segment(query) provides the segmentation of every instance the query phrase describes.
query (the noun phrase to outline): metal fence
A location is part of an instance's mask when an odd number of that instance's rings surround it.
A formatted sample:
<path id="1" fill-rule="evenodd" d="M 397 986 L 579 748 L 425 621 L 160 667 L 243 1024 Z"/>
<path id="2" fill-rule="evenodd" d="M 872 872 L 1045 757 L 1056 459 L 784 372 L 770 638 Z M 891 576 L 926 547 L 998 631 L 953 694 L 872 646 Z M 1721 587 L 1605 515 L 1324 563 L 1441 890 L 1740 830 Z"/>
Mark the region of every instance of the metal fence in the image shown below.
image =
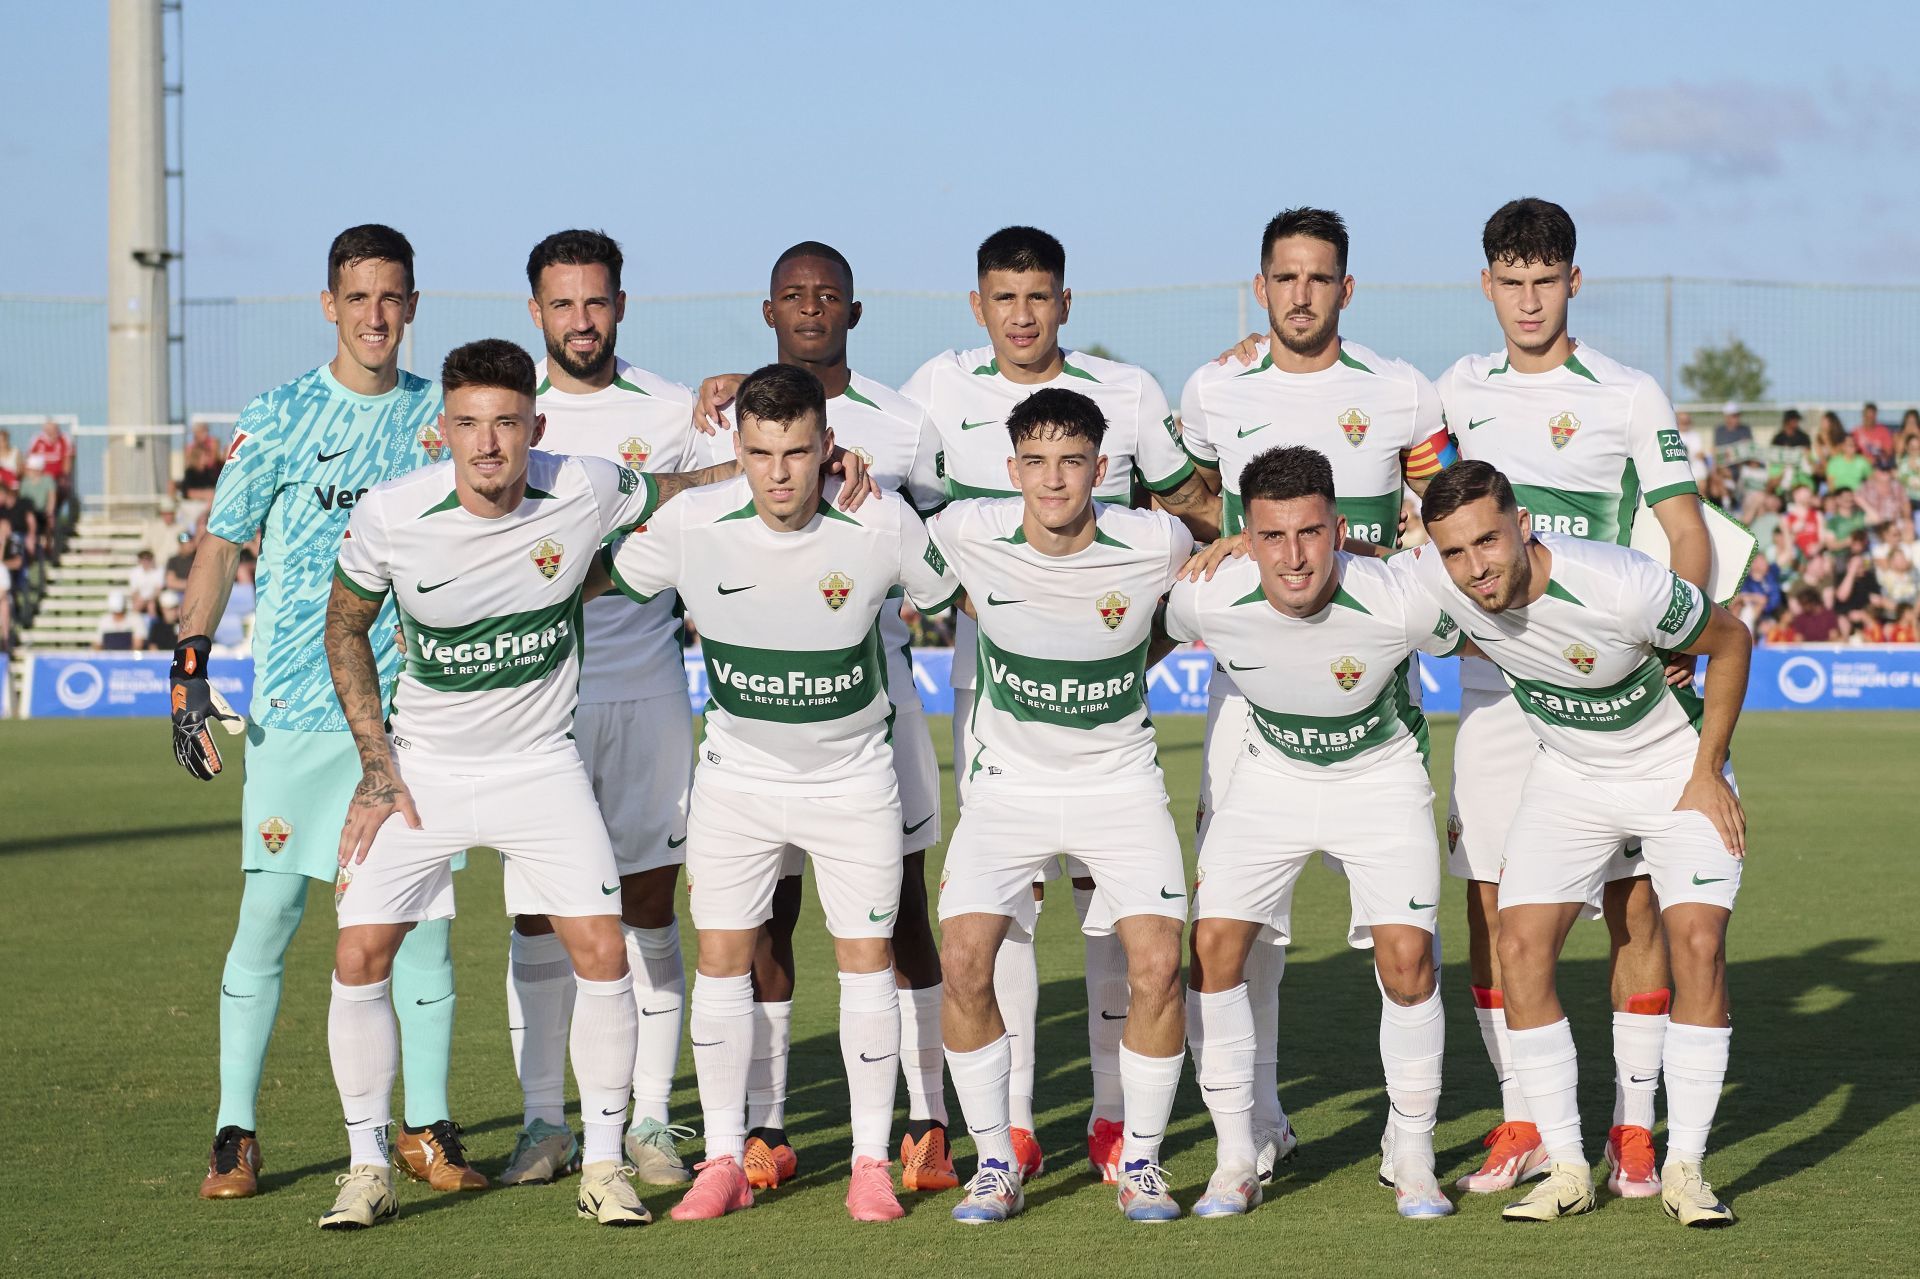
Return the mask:
<path id="1" fill-rule="evenodd" d="M 1657 375 L 1676 400 L 1691 398 L 1675 379 L 1696 349 L 1738 337 L 1765 358 L 1773 403 L 1878 401 L 1884 408 L 1920 401 L 1920 286 L 1836 286 L 1676 278 L 1588 279 L 1575 305 L 1575 336 L 1609 355 Z M 333 339 L 314 295 L 286 298 L 191 299 L 184 304 L 183 374 L 174 390 L 177 413 L 236 412 L 254 395 L 328 358 Z M 1070 346 L 1103 348 L 1154 373 L 1174 399 L 1189 372 L 1264 321 L 1243 283 L 1146 289 L 1077 291 L 1065 339 Z M 102 300 L 0 296 L 0 413 L 67 413 L 91 423 L 105 420 L 106 312 Z M 630 298 L 620 346 L 627 359 L 690 384 L 711 372 L 752 368 L 772 357 L 772 341 L 759 316 L 759 294 Z M 1341 328 L 1347 336 L 1436 375 L 1462 353 L 1497 349 L 1500 335 L 1477 284 L 1399 285 L 1361 282 Z M 870 376 L 898 385 L 928 356 L 947 347 L 985 344 L 961 293 L 864 292 L 865 317 L 853 338 L 854 364 Z M 538 353 L 539 341 L 521 295 L 426 293 L 406 341 L 406 366 L 430 374 L 450 348 L 483 335 L 513 338 Z"/>

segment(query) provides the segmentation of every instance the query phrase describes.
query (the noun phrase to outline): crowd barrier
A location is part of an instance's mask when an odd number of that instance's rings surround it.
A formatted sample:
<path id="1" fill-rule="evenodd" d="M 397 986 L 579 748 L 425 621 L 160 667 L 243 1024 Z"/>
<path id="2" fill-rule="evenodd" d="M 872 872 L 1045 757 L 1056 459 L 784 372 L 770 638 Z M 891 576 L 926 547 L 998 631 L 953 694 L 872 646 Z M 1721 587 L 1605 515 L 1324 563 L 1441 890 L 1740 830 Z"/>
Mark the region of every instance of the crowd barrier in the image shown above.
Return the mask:
<path id="1" fill-rule="evenodd" d="M 1920 710 L 1920 645 L 1806 645 L 1757 648 L 1746 704 L 1750 710 Z M 168 715 L 168 654 L 32 654 L 19 659 L 24 664 L 20 714 L 26 718 L 157 717 Z M 1180 649 L 1149 672 L 1148 704 L 1153 715 L 1205 713 L 1213 662 L 1206 652 Z M 927 649 L 914 652 L 914 677 L 928 713 L 951 713 L 951 649 Z M 1431 713 L 1457 713 L 1460 697 L 1456 661 L 1421 659 L 1422 704 Z M 252 693 L 253 665 L 250 658 L 216 659 L 213 663 L 213 683 L 235 706 L 244 708 Z M 685 659 L 690 707 L 698 712 L 707 699 L 706 671 L 697 648 L 688 650 Z M 0 657 L 0 688 L 6 687 L 6 661 Z"/>

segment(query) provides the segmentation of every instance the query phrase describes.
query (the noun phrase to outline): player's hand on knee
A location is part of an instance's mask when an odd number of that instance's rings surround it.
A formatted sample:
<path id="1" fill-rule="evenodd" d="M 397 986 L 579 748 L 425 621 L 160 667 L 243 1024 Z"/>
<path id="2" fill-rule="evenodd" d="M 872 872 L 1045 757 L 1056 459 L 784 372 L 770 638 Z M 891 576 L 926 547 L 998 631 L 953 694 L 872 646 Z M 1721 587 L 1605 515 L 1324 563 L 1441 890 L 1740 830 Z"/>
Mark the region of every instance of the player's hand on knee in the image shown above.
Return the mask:
<path id="1" fill-rule="evenodd" d="M 412 796 L 404 783 L 388 768 L 364 773 L 350 804 L 338 851 L 338 865 L 363 863 L 380 829 L 393 814 L 399 813 L 411 829 L 422 829 L 422 823 Z"/>
<path id="2" fill-rule="evenodd" d="M 836 445 L 825 464 L 826 472 L 843 476 L 843 487 L 834 504 L 840 509 L 849 512 L 857 510 L 870 497 L 879 497 L 880 490 L 872 477 L 866 460 L 859 454 Z"/>
<path id="3" fill-rule="evenodd" d="M 1743 808 L 1737 795 L 1720 772 L 1696 771 L 1689 780 L 1674 811 L 1697 811 L 1708 817 L 1721 837 L 1730 855 L 1744 859 L 1746 821 Z"/>
<path id="4" fill-rule="evenodd" d="M 244 723 L 211 685 L 208 676 L 211 641 L 205 635 L 183 638 L 175 648 L 169 677 L 173 749 L 177 762 L 195 778 L 208 782 L 222 771 L 222 759 L 211 730 L 214 723 L 236 733 Z"/>
<path id="5" fill-rule="evenodd" d="M 1195 551 L 1180 572 L 1179 578 L 1192 581 L 1211 580 L 1220 564 L 1232 557 L 1243 557 L 1249 553 L 1249 538 L 1243 532 L 1216 541 Z"/>
<path id="6" fill-rule="evenodd" d="M 1213 362 L 1223 366 L 1229 359 L 1233 359 L 1244 365 L 1252 365 L 1258 355 L 1258 344 L 1267 335 L 1258 332 L 1250 334 L 1238 344 L 1224 352 Z"/>
<path id="7" fill-rule="evenodd" d="M 705 378 L 700 385 L 693 418 L 695 428 L 707 435 L 714 435 L 726 425 L 722 410 L 731 403 L 743 376 L 738 374 L 723 374 Z"/>

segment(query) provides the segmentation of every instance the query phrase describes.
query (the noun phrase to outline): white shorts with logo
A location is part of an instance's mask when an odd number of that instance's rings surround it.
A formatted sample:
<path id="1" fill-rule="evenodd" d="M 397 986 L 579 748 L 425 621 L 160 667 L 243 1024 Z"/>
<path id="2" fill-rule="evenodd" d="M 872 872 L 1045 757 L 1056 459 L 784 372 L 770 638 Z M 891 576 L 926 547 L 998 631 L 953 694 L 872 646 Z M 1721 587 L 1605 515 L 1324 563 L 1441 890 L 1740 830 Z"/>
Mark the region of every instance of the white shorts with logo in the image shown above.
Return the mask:
<path id="1" fill-rule="evenodd" d="M 1204 843 L 1211 817 L 1218 812 L 1224 802 L 1229 783 L 1243 754 L 1251 718 L 1245 696 L 1217 691 L 1210 692 L 1207 711 L 1196 828 L 1198 842 Z"/>
<path id="2" fill-rule="evenodd" d="M 1533 758 L 1510 831 L 1508 857 L 1499 889 L 1499 907 L 1580 902 L 1588 919 L 1600 916 L 1602 892 L 1623 840 L 1638 838 L 1641 861 L 1662 910 L 1686 902 L 1733 908 L 1744 863 L 1731 855 L 1711 821 L 1703 813 L 1673 809 L 1686 785 L 1686 776 L 1604 779 L 1579 773 L 1556 755 L 1542 750 Z M 1724 773 L 1730 785 L 1734 782 L 1730 766 Z"/>
<path id="3" fill-rule="evenodd" d="M 1049 860 L 1066 854 L 1073 873 L 1091 876 L 1098 885 L 1083 930 L 1092 936 L 1111 933 L 1117 920 L 1137 915 L 1156 915 L 1185 921 L 1187 903 L 1180 843 L 1162 789 L 1070 796 L 1036 795 L 976 785 L 970 792 L 947 852 L 940 888 L 939 918 L 943 920 L 971 912 L 1009 916 L 1020 933 L 1031 934 L 1036 913 L 1030 886 Z"/>
<path id="4" fill-rule="evenodd" d="M 502 855 L 506 913 L 575 917 L 619 914 L 619 873 L 586 769 L 574 751 L 539 757 L 510 772 L 462 773 L 437 761 L 411 760 L 399 750 L 398 770 L 413 798 L 422 824 L 416 831 L 396 812 L 382 825 L 363 863 L 340 870 L 336 895 L 338 925 L 401 923 L 454 917 L 453 872 L 456 858 L 469 847 L 491 847 Z"/>
<path id="5" fill-rule="evenodd" d="M 1448 820 L 1448 870 L 1456 878 L 1499 884 L 1511 826 L 1520 800 L 1520 783 L 1541 748 L 1518 701 L 1508 691 L 1463 688 L 1458 732 L 1454 748 Z M 1636 846 L 1624 845 L 1611 857 L 1603 875 L 1606 882 L 1643 876 L 1647 873 Z"/>
<path id="6" fill-rule="evenodd" d="M 1220 810 L 1212 816 L 1200 856 L 1193 917 L 1241 920 L 1262 924 L 1261 941 L 1289 945 L 1292 896 L 1299 876 L 1316 851 L 1337 862 L 1349 885 L 1351 912 L 1347 941 L 1355 948 L 1371 948 L 1373 926 L 1395 924 L 1435 931 L 1441 879 L 1432 812 L 1433 795 L 1423 763 L 1416 755 L 1356 775 L 1324 778 L 1300 777 L 1244 762 L 1235 770 Z"/>
<path id="7" fill-rule="evenodd" d="M 773 895 L 789 845 L 811 857 L 829 933 L 838 938 L 892 937 L 901 889 L 901 811 L 897 788 L 837 795 L 771 794 L 738 790 L 706 780 L 696 771 L 686 846 L 687 881 L 692 918 L 697 929 L 746 930 L 758 928 L 771 917 Z"/>
<path id="8" fill-rule="evenodd" d="M 938 843 L 942 835 L 942 819 L 939 766 L 923 712 L 917 707 L 896 706 L 891 745 L 902 816 L 902 854 L 920 853 Z M 806 859 L 806 850 L 792 844 L 784 851 L 780 874 L 783 879 L 803 875 Z"/>
<path id="9" fill-rule="evenodd" d="M 621 702 L 583 703 L 576 710 L 573 735 L 597 797 L 621 876 L 682 864 L 687 833 L 688 798 L 694 769 L 692 719 L 685 695 L 677 692 L 652 698 Z"/>

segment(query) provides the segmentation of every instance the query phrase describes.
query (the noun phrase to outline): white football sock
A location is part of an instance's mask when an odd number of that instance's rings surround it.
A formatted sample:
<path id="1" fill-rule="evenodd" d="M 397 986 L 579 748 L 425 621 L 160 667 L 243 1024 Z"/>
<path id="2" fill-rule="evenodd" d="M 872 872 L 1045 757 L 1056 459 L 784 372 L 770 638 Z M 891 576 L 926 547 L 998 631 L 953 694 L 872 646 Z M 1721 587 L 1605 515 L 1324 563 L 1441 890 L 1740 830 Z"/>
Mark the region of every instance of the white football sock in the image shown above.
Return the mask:
<path id="1" fill-rule="evenodd" d="M 676 921 L 663 928 L 645 929 L 622 926 L 632 978 L 639 1029 L 631 1082 L 635 1122 L 644 1118 L 666 1123 L 669 1113 L 669 1102 L 679 1058 L 686 982 L 680 935 Z"/>
<path id="2" fill-rule="evenodd" d="M 572 1067 L 579 1092 L 583 1130 L 582 1159 L 586 1164 L 621 1160 L 622 1138 L 625 1133 L 639 1016 L 634 999 L 631 972 L 610 981 L 593 981 L 575 976 L 577 991 L 569 1044 Z"/>
<path id="3" fill-rule="evenodd" d="M 1150 1057 L 1134 1052 L 1123 1043 L 1118 1051 L 1120 1069 L 1125 1095 L 1124 1137 L 1121 1157 L 1122 1167 L 1142 1160 L 1157 1163 L 1185 1057 L 1184 1053 L 1163 1057 Z"/>
<path id="4" fill-rule="evenodd" d="M 1012 1143 L 1008 1101 L 1012 1051 L 1006 1035 L 972 1052 L 946 1051 L 947 1066 L 965 1122 L 981 1163 L 993 1159 L 1009 1170 L 1017 1170 Z"/>
<path id="5" fill-rule="evenodd" d="M 925 989 L 903 989 L 898 992 L 901 1070 L 908 1090 L 910 1120 L 933 1120 L 945 1125 L 949 1118 L 944 1093 L 944 1056 L 941 1027 L 944 986 L 939 984 Z"/>
<path id="6" fill-rule="evenodd" d="M 1445 1031 L 1440 995 L 1437 987 L 1426 1001 L 1408 1008 L 1383 997 L 1379 1042 L 1389 1100 L 1395 1158 L 1413 1158 L 1415 1166 L 1431 1170 L 1434 1165 L 1433 1136 L 1440 1093 Z"/>
<path id="7" fill-rule="evenodd" d="M 1035 949 L 1031 938 L 1016 941 L 1011 935 L 1002 942 L 996 956 L 994 978 L 995 995 L 1003 1020 L 1010 1049 L 1010 1121 L 1012 1126 L 1032 1131 L 1034 1126 L 1033 1110 L 1038 982 Z"/>
<path id="8" fill-rule="evenodd" d="M 1119 1076 L 1118 1052 L 1130 999 L 1124 948 L 1116 934 L 1084 936 L 1085 979 L 1088 1036 L 1093 1087 L 1093 1102 L 1086 1130 L 1090 1133 L 1096 1120 L 1120 1121 L 1124 1112 L 1124 1094 Z M 1083 927 L 1095 889 L 1073 888 L 1074 907 Z"/>
<path id="9" fill-rule="evenodd" d="M 1286 1117 L 1277 1094 L 1277 1058 L 1279 1007 L 1279 986 L 1286 966 L 1286 948 L 1256 939 L 1243 966 L 1255 1039 L 1253 1066 L 1253 1126 L 1260 1131 L 1278 1131 L 1286 1126 Z"/>
<path id="10" fill-rule="evenodd" d="M 1210 1113 L 1217 1135 L 1216 1165 L 1223 1168 L 1253 1167 L 1256 1159 L 1253 1125 L 1254 1109 L 1253 1066 L 1255 1035 L 1247 987 L 1243 984 L 1226 991 L 1205 994 L 1189 989 L 1186 996 L 1188 1040 L 1203 1101 Z"/>
<path id="11" fill-rule="evenodd" d="M 1495 1071 L 1502 1098 L 1502 1117 L 1504 1122 L 1531 1122 L 1530 1112 L 1513 1067 L 1504 1007 L 1500 1005 L 1488 1007 L 1483 1002 L 1488 996 L 1475 987 L 1475 1015 L 1487 1056 Z"/>
<path id="12" fill-rule="evenodd" d="M 843 1061 L 848 1078 L 853 1158 L 868 1157 L 886 1162 L 889 1158 L 890 1132 L 897 1082 L 897 1058 L 902 1044 L 898 993 L 891 968 L 869 973 L 840 972 L 840 1038 Z"/>
<path id="13" fill-rule="evenodd" d="M 397 1024 L 391 1002 L 389 980 L 362 986 L 345 986 L 335 974 L 333 978 L 328 1024 L 330 1058 L 349 1136 L 351 1164 L 387 1163 L 387 1135 L 391 1117 L 391 1095 L 399 1060 Z"/>
<path id="14" fill-rule="evenodd" d="M 1542 1146 L 1553 1161 L 1586 1165 L 1577 1100 L 1578 1071 L 1576 1050 L 1569 1022 L 1564 1018 L 1549 1025 L 1527 1030 L 1508 1030 L 1507 1040 L 1512 1054 L 1512 1067 L 1541 1137 Z"/>
<path id="15" fill-rule="evenodd" d="M 730 1157 L 743 1164 L 746 1129 L 747 1079 L 756 1039 L 756 1009 L 750 976 L 718 977 L 696 974 L 690 1001 L 689 1020 L 703 1120 L 706 1158 Z"/>
<path id="16" fill-rule="evenodd" d="M 753 1003 L 752 1050 L 746 1081 L 746 1116 L 749 1130 L 759 1128 L 784 1129 L 791 1030 L 792 1002 L 788 1001 Z"/>
<path id="17" fill-rule="evenodd" d="M 1664 1043 L 1670 1017 L 1665 1014 L 1652 1015 L 1616 1011 L 1613 1015 L 1613 1043 L 1616 1089 L 1613 1125 L 1635 1125 L 1651 1131 L 1655 1121 L 1655 1103 L 1659 1085 Z"/>
<path id="18" fill-rule="evenodd" d="M 559 1126 L 565 1125 L 565 1084 L 568 1030 L 576 989 L 566 949 L 557 934 L 527 936 L 511 929 L 506 990 L 511 1049 L 523 1094 L 523 1125 L 538 1119 Z"/>
<path id="19" fill-rule="evenodd" d="M 1708 1027 L 1676 1022 L 1666 1028 L 1663 1063 L 1667 1099 L 1668 1141 L 1666 1162 L 1703 1160 L 1710 1131 L 1724 1083 L 1730 1052 L 1731 1027 Z"/>

